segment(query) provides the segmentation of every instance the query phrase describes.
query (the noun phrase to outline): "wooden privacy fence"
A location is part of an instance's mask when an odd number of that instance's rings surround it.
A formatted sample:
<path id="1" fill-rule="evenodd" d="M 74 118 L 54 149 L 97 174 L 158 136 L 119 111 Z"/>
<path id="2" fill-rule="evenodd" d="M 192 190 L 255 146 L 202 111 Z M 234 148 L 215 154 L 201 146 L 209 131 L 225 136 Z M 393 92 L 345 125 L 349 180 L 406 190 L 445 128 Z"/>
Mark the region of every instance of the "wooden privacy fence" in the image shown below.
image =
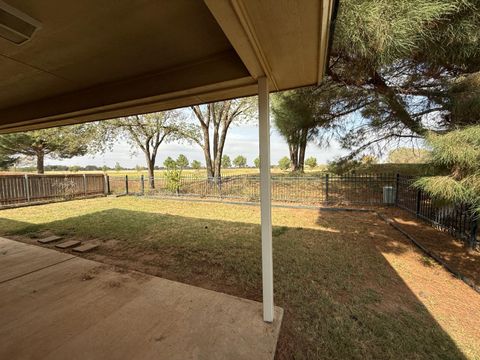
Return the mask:
<path id="1" fill-rule="evenodd" d="M 107 183 L 104 175 L 100 174 L 50 175 L 36 175 L 27 174 L 23 175 L 4 175 L 0 176 L 0 206 L 7 206 L 72 199 L 77 198 L 102 195 L 107 193 Z"/>

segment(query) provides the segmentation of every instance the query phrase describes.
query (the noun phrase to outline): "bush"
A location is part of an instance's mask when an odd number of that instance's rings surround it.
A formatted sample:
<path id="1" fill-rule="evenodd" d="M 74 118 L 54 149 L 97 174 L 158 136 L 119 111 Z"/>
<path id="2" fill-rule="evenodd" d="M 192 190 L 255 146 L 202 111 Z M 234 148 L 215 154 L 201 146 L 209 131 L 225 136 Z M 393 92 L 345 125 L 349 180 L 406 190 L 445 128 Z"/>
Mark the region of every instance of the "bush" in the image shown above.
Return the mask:
<path id="1" fill-rule="evenodd" d="M 290 168 L 291 164 L 291 163 L 290 159 L 286 156 L 279 160 L 278 165 L 281 170 L 288 170 Z"/>
<path id="2" fill-rule="evenodd" d="M 309 166 L 312 169 L 316 167 L 317 167 L 317 159 L 314 157 L 310 157 L 305 160 L 305 165 Z"/>

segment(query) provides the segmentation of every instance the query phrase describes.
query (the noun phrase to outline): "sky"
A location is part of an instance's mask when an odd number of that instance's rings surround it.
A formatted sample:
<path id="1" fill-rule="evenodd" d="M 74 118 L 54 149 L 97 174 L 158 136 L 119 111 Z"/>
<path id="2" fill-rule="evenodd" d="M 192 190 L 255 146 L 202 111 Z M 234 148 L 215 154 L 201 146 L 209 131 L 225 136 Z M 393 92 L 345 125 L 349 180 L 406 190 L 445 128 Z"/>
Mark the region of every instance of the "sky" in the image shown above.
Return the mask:
<path id="1" fill-rule="evenodd" d="M 113 150 L 103 154 L 90 155 L 61 160 L 46 158 L 46 165 L 76 165 L 81 166 L 90 165 L 114 167 L 117 162 L 123 167 L 129 168 L 133 168 L 137 165 L 146 166 L 144 155 L 141 151 L 133 152 L 129 145 L 124 141 L 119 141 L 113 148 Z M 258 155 L 258 127 L 253 124 L 243 124 L 229 128 L 225 145 L 224 154 L 228 155 L 232 160 L 238 155 L 246 156 L 248 165 L 253 166 L 253 161 Z M 179 154 L 183 154 L 187 157 L 189 161 L 199 160 L 204 166 L 205 162 L 202 149 L 197 144 L 163 143 L 159 149 L 157 160 L 157 165 L 162 167 L 164 159 L 169 156 L 173 158 L 177 158 Z M 307 146 L 306 157 L 314 156 L 319 164 L 325 164 L 330 160 L 342 155 L 346 155 L 346 151 L 341 149 L 336 143 L 332 143 L 330 147 L 322 148 L 312 143 Z M 271 164 L 277 164 L 279 159 L 288 155 L 288 148 L 287 144 L 272 126 L 271 135 Z"/>

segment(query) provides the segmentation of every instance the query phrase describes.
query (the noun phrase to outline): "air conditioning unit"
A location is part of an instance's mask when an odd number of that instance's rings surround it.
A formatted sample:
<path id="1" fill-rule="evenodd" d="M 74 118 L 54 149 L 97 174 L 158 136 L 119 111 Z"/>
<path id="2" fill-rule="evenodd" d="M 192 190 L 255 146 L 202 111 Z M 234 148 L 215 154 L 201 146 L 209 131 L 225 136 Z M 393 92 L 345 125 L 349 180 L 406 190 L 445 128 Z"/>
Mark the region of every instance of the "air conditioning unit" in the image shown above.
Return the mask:
<path id="1" fill-rule="evenodd" d="M 41 23 L 28 15 L 20 11 L 0 0 L 0 37 L 10 41 L 11 42 L 17 44 L 21 44 L 29 40 L 38 29 L 41 28 Z"/>

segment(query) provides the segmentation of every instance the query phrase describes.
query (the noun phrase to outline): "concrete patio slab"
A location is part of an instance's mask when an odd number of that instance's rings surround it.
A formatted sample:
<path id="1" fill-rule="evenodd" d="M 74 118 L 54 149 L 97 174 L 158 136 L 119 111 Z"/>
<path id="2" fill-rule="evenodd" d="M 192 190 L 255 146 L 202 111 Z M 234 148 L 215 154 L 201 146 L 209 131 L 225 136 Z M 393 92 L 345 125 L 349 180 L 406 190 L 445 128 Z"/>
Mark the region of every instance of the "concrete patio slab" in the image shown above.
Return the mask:
<path id="1" fill-rule="evenodd" d="M 0 256 L 0 275 L 6 267 L 2 264 L 7 261 L 17 276 L 0 284 L 0 342 L 0 359 L 168 359 L 273 359 L 283 312 L 281 308 L 275 308 L 276 318 L 273 324 L 265 324 L 262 319 L 262 307 L 260 303 L 131 271 L 117 271 L 110 266 L 51 250 L 11 241 L 10 248 L 19 248 L 16 253 Z M 33 271 L 37 267 L 25 267 L 23 263 L 34 262 L 36 257 L 47 259 L 56 259 L 58 263 Z M 0 245 L 5 245 L 9 240 L 0 239 Z"/>
<path id="2" fill-rule="evenodd" d="M 4 250 L 0 251 L 0 283 L 19 277 L 62 262 L 73 257 L 72 255 L 67 254 L 54 251 L 43 251 L 46 250 L 37 246 L 20 243 L 10 240 L 0 238 L 0 244 Z"/>

